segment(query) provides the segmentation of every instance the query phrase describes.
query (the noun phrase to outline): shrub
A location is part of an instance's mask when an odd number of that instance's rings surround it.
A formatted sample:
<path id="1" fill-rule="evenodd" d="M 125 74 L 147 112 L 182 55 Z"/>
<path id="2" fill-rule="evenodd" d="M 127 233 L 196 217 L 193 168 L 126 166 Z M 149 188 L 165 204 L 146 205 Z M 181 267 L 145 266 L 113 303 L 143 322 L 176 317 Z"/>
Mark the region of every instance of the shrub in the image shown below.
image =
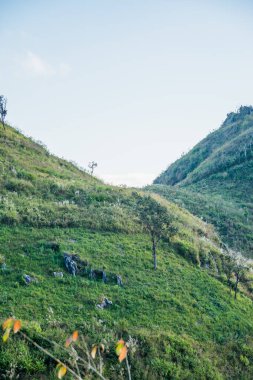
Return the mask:
<path id="1" fill-rule="evenodd" d="M 174 244 L 175 249 L 179 255 L 183 256 L 185 258 L 189 261 L 195 264 L 200 265 L 199 251 L 198 250 L 194 244 L 188 241 L 182 240 L 177 240 Z"/>
<path id="2" fill-rule="evenodd" d="M 35 180 L 36 176 L 35 178 L 35 175 L 24 170 L 18 170 L 17 174 L 17 178 L 22 179 L 27 181 L 31 181 Z"/>
<path id="3" fill-rule="evenodd" d="M 29 182 L 25 180 L 19 179 L 21 180 L 15 179 L 9 179 L 9 180 L 5 182 L 5 186 L 6 190 L 13 192 L 22 193 L 28 195 L 34 192 L 34 186 Z"/>

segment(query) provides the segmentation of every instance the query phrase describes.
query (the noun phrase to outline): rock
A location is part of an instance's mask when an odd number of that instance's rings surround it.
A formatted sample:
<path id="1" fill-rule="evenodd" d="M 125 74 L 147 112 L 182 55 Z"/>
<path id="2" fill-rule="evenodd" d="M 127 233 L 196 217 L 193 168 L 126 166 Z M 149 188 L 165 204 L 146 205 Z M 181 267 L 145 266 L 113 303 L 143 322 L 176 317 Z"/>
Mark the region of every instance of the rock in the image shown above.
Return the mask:
<path id="1" fill-rule="evenodd" d="M 76 274 L 80 274 L 82 275 L 87 272 L 87 268 L 89 265 L 88 261 L 86 260 L 82 260 L 78 255 L 65 252 L 64 255 L 64 262 L 65 266 L 69 273 L 70 273 L 75 276 Z"/>
<path id="2" fill-rule="evenodd" d="M 11 168 L 11 172 L 16 176 L 17 176 L 17 171 L 15 167 L 13 165 Z"/>
<path id="3" fill-rule="evenodd" d="M 77 272 L 77 265 L 75 261 L 73 260 L 72 255 L 69 255 L 65 253 L 64 256 L 64 260 L 65 266 L 69 273 L 73 275 L 74 276 L 76 276 Z"/>
<path id="4" fill-rule="evenodd" d="M 28 275 L 25 274 L 24 277 L 24 279 L 27 285 L 28 285 L 32 282 L 32 278 Z"/>
<path id="5" fill-rule="evenodd" d="M 107 282 L 107 278 L 106 273 L 104 269 L 103 270 L 91 269 L 90 272 L 90 278 L 93 279 L 100 279 L 105 283 Z"/>
<path id="6" fill-rule="evenodd" d="M 64 278 L 62 277 L 64 277 L 63 272 L 53 272 L 54 277 Z"/>
<path id="7" fill-rule="evenodd" d="M 113 304 L 112 301 L 111 302 L 108 298 L 104 297 L 101 303 L 96 305 L 97 308 L 103 309 L 107 308 Z"/>
<path id="8" fill-rule="evenodd" d="M 117 283 L 117 285 L 122 287 L 123 285 L 122 279 L 120 275 L 116 275 Z"/>

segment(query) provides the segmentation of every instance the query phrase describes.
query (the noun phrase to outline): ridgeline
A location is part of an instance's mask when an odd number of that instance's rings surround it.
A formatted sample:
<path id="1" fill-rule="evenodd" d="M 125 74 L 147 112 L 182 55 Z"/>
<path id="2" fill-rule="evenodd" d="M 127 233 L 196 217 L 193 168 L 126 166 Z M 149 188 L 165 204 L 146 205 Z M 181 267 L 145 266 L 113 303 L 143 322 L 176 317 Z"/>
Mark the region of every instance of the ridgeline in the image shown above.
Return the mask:
<path id="1" fill-rule="evenodd" d="M 149 191 L 155 192 L 187 209 L 207 222 L 213 224 L 226 244 L 231 248 L 253 259 L 253 140 L 253 108 L 249 106 L 241 106 L 237 112 L 230 112 L 220 128 L 211 133 L 188 153 L 167 168 L 159 177 L 154 180 L 154 186 L 148 187 Z"/>

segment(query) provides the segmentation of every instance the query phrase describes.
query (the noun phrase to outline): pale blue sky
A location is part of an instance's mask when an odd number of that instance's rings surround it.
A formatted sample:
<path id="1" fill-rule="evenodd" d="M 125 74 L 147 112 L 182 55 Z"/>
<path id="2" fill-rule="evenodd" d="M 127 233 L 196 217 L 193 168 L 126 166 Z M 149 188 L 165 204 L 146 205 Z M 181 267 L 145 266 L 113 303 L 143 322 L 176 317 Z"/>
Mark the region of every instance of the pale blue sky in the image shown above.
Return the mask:
<path id="1" fill-rule="evenodd" d="M 85 168 L 92 159 L 98 162 L 97 175 L 109 182 L 140 186 L 151 182 L 159 173 L 213 129 L 218 127 L 227 114 L 242 104 L 253 104 L 253 2 L 244 0 L 217 1 L 191 0 L 174 1 L 166 0 L 67 0 L 0 0 L 0 25 L 1 47 L 0 74 L 0 93 L 8 97 L 8 121 L 36 139 L 43 141 L 54 154 L 76 161 Z"/>

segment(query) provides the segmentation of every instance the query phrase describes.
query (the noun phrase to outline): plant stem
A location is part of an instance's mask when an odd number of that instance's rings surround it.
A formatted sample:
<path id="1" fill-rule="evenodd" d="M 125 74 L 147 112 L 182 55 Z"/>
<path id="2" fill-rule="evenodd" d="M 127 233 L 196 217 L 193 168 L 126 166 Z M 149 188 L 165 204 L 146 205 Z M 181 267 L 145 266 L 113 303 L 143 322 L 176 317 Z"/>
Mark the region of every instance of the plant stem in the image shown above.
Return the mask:
<path id="1" fill-rule="evenodd" d="M 126 355 L 126 363 L 128 374 L 128 379 L 131 380 L 131 372 L 129 363 L 128 358 Z"/>
<path id="2" fill-rule="evenodd" d="M 58 359 L 52 354 L 47 350 L 35 342 L 24 333 L 22 332 L 19 333 L 28 341 L 45 354 L 51 358 L 59 364 L 66 367 L 67 369 L 76 379 L 81 380 L 82 380 L 70 367 L 62 362 Z"/>
<path id="3" fill-rule="evenodd" d="M 51 358 L 59 364 L 66 367 L 69 372 L 70 373 L 78 380 L 82 380 L 82 377 L 71 369 L 71 368 L 60 360 L 58 359 L 46 349 L 41 346 L 35 342 L 24 333 L 21 331 L 18 332 L 28 341 L 45 354 Z M 89 359 L 89 355 L 88 348 L 86 348 L 87 350 L 87 354 L 89 362 L 90 363 L 86 363 L 83 359 L 78 356 L 78 359 L 84 363 L 86 367 L 87 367 L 92 371 L 102 380 L 108 380 L 92 365 L 91 364 Z M 55 342 L 53 343 L 56 343 L 59 347 L 63 348 Z M 48 341 L 50 340 L 45 339 L 47 338 L 44 339 Z"/>

